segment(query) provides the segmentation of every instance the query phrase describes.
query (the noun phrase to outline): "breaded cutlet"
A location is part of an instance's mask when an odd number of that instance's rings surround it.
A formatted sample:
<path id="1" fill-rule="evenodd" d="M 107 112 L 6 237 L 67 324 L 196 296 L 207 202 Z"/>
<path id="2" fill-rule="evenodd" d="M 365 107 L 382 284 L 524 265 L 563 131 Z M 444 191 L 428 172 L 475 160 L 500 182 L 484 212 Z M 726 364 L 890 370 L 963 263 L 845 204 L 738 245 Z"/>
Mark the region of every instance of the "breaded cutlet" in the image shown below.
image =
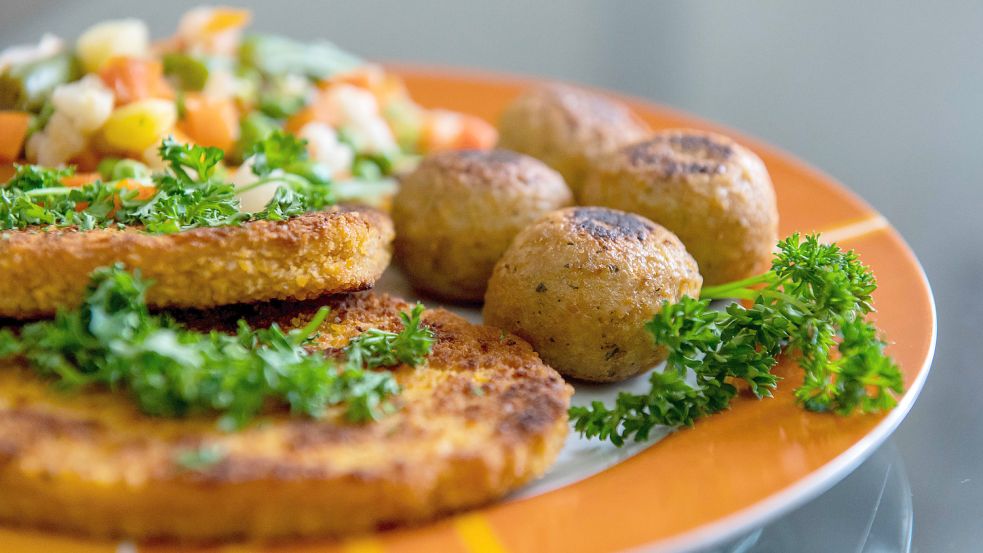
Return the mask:
<path id="1" fill-rule="evenodd" d="M 77 305 L 95 268 L 121 262 L 155 283 L 147 295 L 148 304 L 156 308 L 183 307 L 205 308 L 222 305 L 280 299 L 304 300 L 330 294 L 369 289 L 389 264 L 394 233 L 390 218 L 374 209 L 336 207 L 328 210 L 308 213 L 281 222 L 254 221 L 235 226 L 200 228 L 167 235 L 151 235 L 138 228 L 15 230 L 0 232 L 0 318 L 26 319 L 50 315 L 58 308 Z"/>
<path id="2" fill-rule="evenodd" d="M 437 341 L 426 363 L 415 368 L 403 366 L 393 370 L 404 391 L 395 398 L 399 410 L 374 423 L 346 423 L 338 407 L 321 421 L 270 411 L 240 432 L 219 431 L 214 418 L 165 419 L 146 416 L 121 392 L 98 391 L 65 395 L 23 366 L 9 365 L 0 368 L 0 523 L 105 537 L 156 538 L 190 541 L 301 536 L 340 536 L 426 521 L 438 516 L 493 501 L 548 470 L 567 436 L 567 410 L 572 390 L 523 340 L 491 327 L 473 325 L 446 310 L 426 310 L 422 321 L 436 333 Z M 354 336 L 370 328 L 399 331 L 398 313 L 411 308 L 406 302 L 384 295 L 361 293 L 302 302 L 275 302 L 177 314 L 189 327 L 230 329 L 241 316 L 257 327 L 274 322 L 293 328 L 304 324 L 324 304 L 332 310 L 312 348 L 336 353 Z M 181 465 L 182 456 L 205 448 L 223 453 L 210 465 L 194 468 Z"/>

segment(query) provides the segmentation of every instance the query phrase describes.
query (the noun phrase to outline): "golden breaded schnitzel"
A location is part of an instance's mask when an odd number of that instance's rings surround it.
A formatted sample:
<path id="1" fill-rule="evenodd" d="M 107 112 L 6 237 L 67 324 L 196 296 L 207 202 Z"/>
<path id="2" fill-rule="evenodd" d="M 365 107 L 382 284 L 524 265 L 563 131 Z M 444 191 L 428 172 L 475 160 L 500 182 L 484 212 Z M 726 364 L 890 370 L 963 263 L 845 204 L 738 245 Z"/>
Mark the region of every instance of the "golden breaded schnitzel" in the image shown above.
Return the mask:
<path id="1" fill-rule="evenodd" d="M 155 282 L 146 299 L 152 307 L 206 307 L 279 299 L 303 300 L 329 294 L 361 290 L 371 287 L 389 263 L 394 232 L 389 217 L 369 208 L 337 208 L 309 213 L 280 222 L 255 221 L 236 226 L 195 229 L 168 235 L 152 235 L 135 228 L 80 231 L 70 229 L 13 231 L 0 232 L 0 318 L 30 318 L 53 314 L 58 306 L 76 306 L 95 268 L 121 261 L 128 267 L 139 269 L 144 277 Z"/>
<path id="2" fill-rule="evenodd" d="M 119 391 L 65 395 L 22 366 L 0 366 L 0 522 L 101 536 L 195 540 L 345 535 L 417 522 L 494 500 L 543 473 L 554 461 L 568 431 L 567 412 L 572 389 L 521 339 L 491 327 L 473 325 L 445 310 L 429 310 L 422 319 L 438 338 L 427 363 L 416 368 L 398 367 L 394 372 L 404 391 L 395 398 L 400 410 L 377 422 L 358 425 L 344 422 L 338 409 L 321 421 L 270 412 L 240 432 L 220 432 L 214 419 L 164 419 L 145 416 Z M 287 327 L 301 326 L 324 304 L 333 308 L 314 347 L 335 351 L 366 329 L 400 330 L 399 312 L 410 308 L 404 301 L 374 294 L 356 294 L 298 303 L 279 302 L 178 315 L 196 328 L 227 328 L 243 314 L 256 327 L 276 321 Z M 186 460 L 201 451 L 221 452 L 190 466 Z"/>

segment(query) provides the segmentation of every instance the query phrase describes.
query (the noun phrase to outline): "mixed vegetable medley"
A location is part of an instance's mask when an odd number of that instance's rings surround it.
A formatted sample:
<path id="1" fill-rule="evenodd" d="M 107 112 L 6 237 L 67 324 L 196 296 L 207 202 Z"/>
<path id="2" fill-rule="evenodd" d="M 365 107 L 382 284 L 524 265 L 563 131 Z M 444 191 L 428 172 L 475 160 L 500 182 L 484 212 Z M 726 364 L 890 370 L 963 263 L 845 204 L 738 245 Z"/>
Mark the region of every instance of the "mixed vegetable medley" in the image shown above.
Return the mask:
<path id="1" fill-rule="evenodd" d="M 278 166 L 257 170 L 258 152 L 273 134 L 294 136 L 303 147 L 307 182 L 331 182 L 347 190 L 390 184 L 385 178 L 404 167 L 411 166 L 418 155 L 447 149 L 491 147 L 497 137 L 494 128 L 477 117 L 444 110 L 424 109 L 413 102 L 399 78 L 324 41 L 304 43 L 276 35 L 243 34 L 251 14 L 245 10 L 222 7 L 197 7 L 183 16 L 173 37 L 152 42 L 145 22 L 133 19 L 106 21 L 86 29 L 73 43 L 46 34 L 37 45 L 11 47 L 0 54 L 0 165 L 24 161 L 44 167 L 76 167 L 77 173 L 66 180 L 69 185 L 120 179 L 125 172 L 127 190 L 157 186 L 150 176 L 172 164 L 165 154 L 177 145 L 194 145 L 224 152 L 224 160 L 217 170 L 224 180 L 235 186 L 244 212 L 257 212 L 267 208 L 278 188 L 255 183 L 283 173 Z M 165 137 L 172 145 L 162 148 Z"/>

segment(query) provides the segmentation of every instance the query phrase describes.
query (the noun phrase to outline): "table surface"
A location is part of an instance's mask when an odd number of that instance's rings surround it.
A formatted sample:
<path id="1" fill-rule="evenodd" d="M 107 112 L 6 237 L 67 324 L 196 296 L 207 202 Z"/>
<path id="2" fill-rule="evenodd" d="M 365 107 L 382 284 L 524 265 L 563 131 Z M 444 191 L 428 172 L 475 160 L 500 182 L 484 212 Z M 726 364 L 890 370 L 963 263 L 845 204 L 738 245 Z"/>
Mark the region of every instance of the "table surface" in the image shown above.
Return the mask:
<path id="1" fill-rule="evenodd" d="M 977 293 L 983 270 L 983 224 L 976 211 L 983 205 L 983 163 L 978 163 L 983 138 L 983 3 L 961 2 L 922 3 L 850 2 L 843 0 L 820 3 L 739 2 L 607 3 L 579 0 L 531 2 L 507 0 L 464 7 L 436 0 L 408 3 L 311 3 L 298 0 L 233 2 L 255 8 L 254 28 L 306 37 L 325 37 L 368 58 L 464 66 L 545 76 L 609 88 L 672 105 L 731 126 L 781 146 L 839 179 L 874 205 L 902 232 L 921 260 L 934 289 L 941 323 L 936 361 L 922 397 L 893 439 L 910 476 L 914 515 L 913 551 L 960 552 L 977 549 L 983 534 L 978 518 L 983 509 L 983 438 L 977 421 L 983 418 L 983 403 L 975 398 L 983 386 L 983 371 L 976 370 L 983 353 L 983 295 Z M 0 0 L 0 45 L 31 41 L 46 31 L 73 38 L 85 24 L 126 14 L 147 19 L 157 36 L 170 32 L 190 2 Z"/>

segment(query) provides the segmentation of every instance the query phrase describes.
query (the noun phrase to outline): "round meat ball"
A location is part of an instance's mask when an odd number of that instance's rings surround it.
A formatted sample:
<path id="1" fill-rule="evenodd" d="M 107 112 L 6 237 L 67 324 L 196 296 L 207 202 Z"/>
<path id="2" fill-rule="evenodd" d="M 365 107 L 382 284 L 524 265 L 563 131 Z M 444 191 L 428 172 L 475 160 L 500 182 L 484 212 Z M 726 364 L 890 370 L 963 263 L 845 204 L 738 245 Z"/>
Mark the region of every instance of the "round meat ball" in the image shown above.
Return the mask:
<path id="1" fill-rule="evenodd" d="M 585 183 L 581 198 L 585 204 L 628 210 L 648 218 L 666 227 L 679 237 L 696 260 L 707 285 L 715 285 L 749 277 L 769 269 L 772 251 L 778 239 L 778 214 L 774 189 L 765 165 L 756 154 L 727 137 L 712 133 L 693 130 L 670 130 L 656 133 L 647 140 L 626 146 L 608 154 L 598 161 Z"/>
<path id="2" fill-rule="evenodd" d="M 676 236 L 664 228 L 642 217 L 620 211 L 595 207 L 576 207 L 556 211 L 520 232 L 495 267 L 485 298 L 484 323 L 510 331 L 527 340 L 547 363 L 566 376 L 597 382 L 619 381 L 646 371 L 665 359 L 666 350 L 656 347 L 644 326 L 660 309 L 663 301 L 676 302 L 684 295 L 698 296 L 702 281 L 696 263 Z"/>
<path id="3" fill-rule="evenodd" d="M 494 265 L 519 231 L 548 212 L 573 204 L 572 194 L 559 174 L 536 159 L 506 150 L 487 151 L 451 151 L 434 154 L 425 158 L 413 172 L 405 177 L 394 200 L 392 214 L 396 232 L 395 257 L 414 286 L 441 298 L 459 301 L 481 301 Z"/>
<path id="4" fill-rule="evenodd" d="M 650 134 L 650 128 L 632 113 L 625 105 L 597 94 L 566 85 L 552 84 L 530 90 L 519 97 L 506 108 L 499 120 L 499 146 L 527 154 L 540 159 L 561 173 L 578 199 L 587 170 L 592 161 L 602 154 L 619 147 L 642 139 Z"/>

